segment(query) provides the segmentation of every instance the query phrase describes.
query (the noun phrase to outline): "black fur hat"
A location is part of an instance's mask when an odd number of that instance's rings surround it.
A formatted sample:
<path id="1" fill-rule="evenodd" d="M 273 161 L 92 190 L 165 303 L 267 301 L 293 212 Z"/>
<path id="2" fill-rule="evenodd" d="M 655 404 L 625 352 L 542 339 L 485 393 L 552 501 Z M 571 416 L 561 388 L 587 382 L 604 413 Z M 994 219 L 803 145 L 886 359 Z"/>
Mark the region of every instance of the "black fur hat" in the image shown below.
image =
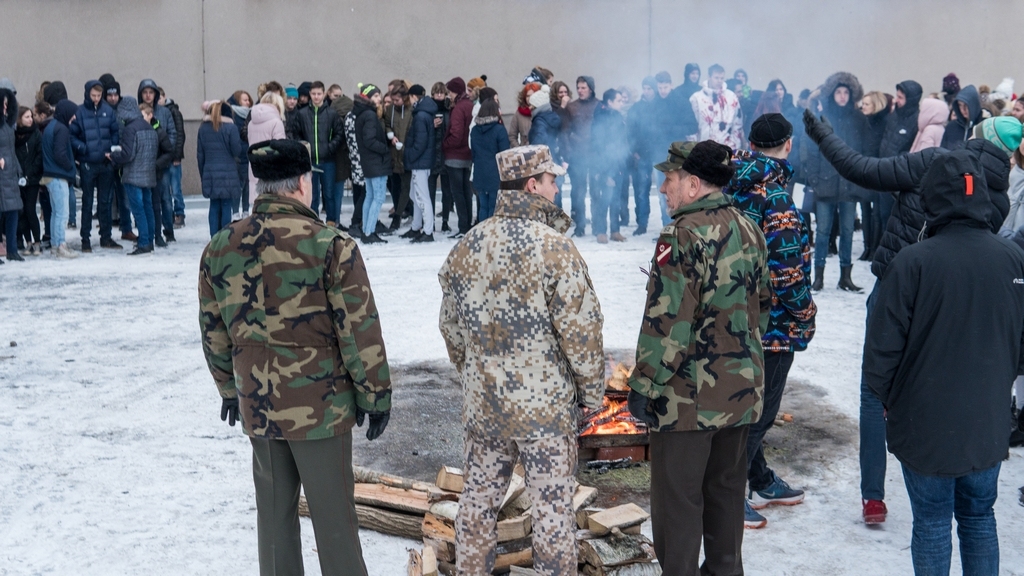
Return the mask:
<path id="1" fill-rule="evenodd" d="M 732 150 L 728 147 L 709 140 L 705 140 L 695 145 L 682 163 L 683 170 L 713 185 L 721 187 L 727 185 L 733 177 L 735 169 L 732 164 Z"/>
<path id="2" fill-rule="evenodd" d="M 259 179 L 271 181 L 278 181 L 296 177 L 311 172 L 312 166 L 308 146 L 298 141 L 279 139 L 256 143 L 250 146 L 247 153 L 248 159 L 254 176 Z"/>

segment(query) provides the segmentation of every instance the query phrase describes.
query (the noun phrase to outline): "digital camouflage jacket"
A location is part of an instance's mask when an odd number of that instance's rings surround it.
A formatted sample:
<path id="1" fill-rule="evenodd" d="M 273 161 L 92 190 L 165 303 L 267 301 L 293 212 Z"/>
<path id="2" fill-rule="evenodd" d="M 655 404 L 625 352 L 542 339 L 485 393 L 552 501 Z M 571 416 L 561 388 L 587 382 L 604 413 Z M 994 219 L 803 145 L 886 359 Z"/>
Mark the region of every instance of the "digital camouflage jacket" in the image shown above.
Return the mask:
<path id="1" fill-rule="evenodd" d="M 605 389 L 603 343 L 603 316 L 584 261 L 571 240 L 564 235 L 572 220 L 559 208 L 542 197 L 522 191 L 500 191 L 494 215 L 477 225 L 453 248 L 439 274 L 443 295 L 439 324 L 450 358 L 459 371 L 465 395 L 463 417 L 467 432 L 481 436 L 512 438 L 536 438 L 576 434 L 576 406 L 600 407 Z"/>
<path id="2" fill-rule="evenodd" d="M 231 224 L 213 236 L 202 257 L 199 276 L 200 322 L 204 354 L 222 398 L 239 397 L 243 429 L 249 436 L 290 440 L 312 440 L 336 436 L 352 429 L 356 405 L 368 413 L 390 410 L 390 375 L 377 312 L 363 260 L 355 242 L 345 234 L 323 224 L 310 209 L 293 199 L 263 194 L 256 199 L 251 216 Z"/>
<path id="3" fill-rule="evenodd" d="M 754 423 L 760 418 L 763 392 L 763 358 L 761 335 L 767 323 L 771 300 L 765 240 L 760 230 L 718 191 L 676 211 L 673 222 L 662 230 L 651 266 L 646 309 L 637 346 L 636 366 L 628 383 L 633 390 L 656 401 L 653 408 L 659 420 L 656 432 L 709 430 Z"/>
<path id="4" fill-rule="evenodd" d="M 815 318 L 817 309 L 810 290 L 811 250 L 805 225 L 786 187 L 794 172 L 788 161 L 768 157 L 758 152 L 738 151 L 732 160 L 737 169 L 733 179 L 724 191 L 736 207 L 755 223 L 763 232 L 768 250 L 768 268 L 772 290 L 772 306 L 767 330 L 761 334 L 764 352 L 792 352 L 805 350 L 815 332 Z"/>

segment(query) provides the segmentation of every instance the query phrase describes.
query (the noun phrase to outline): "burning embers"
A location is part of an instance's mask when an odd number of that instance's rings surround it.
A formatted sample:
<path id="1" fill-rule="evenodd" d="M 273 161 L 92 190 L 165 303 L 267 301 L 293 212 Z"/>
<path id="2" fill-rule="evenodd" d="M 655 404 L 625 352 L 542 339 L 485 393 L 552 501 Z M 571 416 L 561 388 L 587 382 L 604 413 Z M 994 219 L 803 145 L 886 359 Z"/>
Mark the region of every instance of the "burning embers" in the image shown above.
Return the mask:
<path id="1" fill-rule="evenodd" d="M 647 426 L 633 417 L 628 410 L 627 398 L 629 389 L 627 383 L 633 367 L 615 362 L 609 357 L 607 372 L 610 376 L 606 381 L 607 387 L 602 407 L 596 410 L 584 409 L 578 428 L 580 453 L 580 460 L 617 460 L 630 457 L 635 463 L 647 459 L 647 446 L 649 442 L 649 432 Z"/>
<path id="2" fill-rule="evenodd" d="M 648 431 L 646 425 L 635 419 L 629 412 L 626 399 L 615 399 L 611 394 L 619 395 L 620 393 L 607 392 L 601 408 L 594 411 L 588 411 L 581 420 L 579 430 L 579 437 L 598 435 L 619 434 L 628 434 L 632 435 L 639 434 L 646 435 Z"/>

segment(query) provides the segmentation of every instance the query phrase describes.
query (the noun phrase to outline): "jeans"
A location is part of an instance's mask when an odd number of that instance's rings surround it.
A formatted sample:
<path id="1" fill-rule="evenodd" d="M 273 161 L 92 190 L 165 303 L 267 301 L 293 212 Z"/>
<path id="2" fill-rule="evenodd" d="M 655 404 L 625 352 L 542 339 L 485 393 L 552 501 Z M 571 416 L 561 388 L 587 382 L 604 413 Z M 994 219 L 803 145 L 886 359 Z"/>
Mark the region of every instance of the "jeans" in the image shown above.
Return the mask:
<path id="1" fill-rule="evenodd" d="M 122 234 L 127 234 L 132 232 L 132 217 L 129 204 L 124 186 L 119 175 L 115 173 L 114 184 L 114 193 L 117 201 L 119 214 L 119 228 Z"/>
<path id="2" fill-rule="evenodd" d="M 609 223 L 611 233 L 618 233 L 620 229 L 621 197 L 619 184 L 623 175 L 619 173 L 601 173 L 596 179 L 595 185 L 591 189 L 591 216 L 592 230 L 595 235 L 604 235 L 609 229 Z"/>
<path id="3" fill-rule="evenodd" d="M 77 226 L 77 213 L 78 203 L 74 188 L 72 184 L 73 181 L 69 182 L 68 195 L 69 200 L 68 205 L 68 224 Z"/>
<path id="4" fill-rule="evenodd" d="M 94 191 L 97 202 L 97 211 L 100 230 L 99 235 L 101 240 L 110 240 L 112 231 L 112 206 L 114 190 L 114 177 L 112 169 L 109 165 L 83 162 L 80 164 L 81 170 L 81 182 L 83 194 L 82 203 L 82 225 L 80 231 L 80 235 L 83 241 L 88 241 L 91 235 Z"/>
<path id="5" fill-rule="evenodd" d="M 913 513 L 913 527 L 911 545 L 913 564 L 916 576 L 948 576 L 951 562 L 951 519 L 956 518 L 962 568 L 964 576 L 996 576 L 999 571 L 999 545 L 993 507 L 997 497 L 998 488 L 997 484 L 1001 463 L 994 467 L 955 478 L 920 475 L 903 466 L 903 473 Z"/>
<path id="6" fill-rule="evenodd" d="M 653 164 L 649 159 L 641 158 L 635 163 L 633 174 L 635 213 L 637 228 L 645 231 L 649 223 L 650 211 L 650 192 L 653 180 Z"/>
<path id="7" fill-rule="evenodd" d="M 856 211 L 856 204 L 852 202 L 840 202 L 824 200 L 816 198 L 816 215 L 817 223 L 814 256 L 814 262 L 815 268 L 825 268 L 830 233 L 832 228 L 834 215 L 837 208 L 839 215 L 839 258 L 841 267 L 848 267 L 852 265 L 852 244 Z"/>
<path id="8" fill-rule="evenodd" d="M 411 170 L 412 178 L 411 186 L 414 205 L 414 213 L 411 230 L 420 230 L 425 234 L 429 235 L 433 233 L 434 227 L 434 205 L 431 200 L 428 182 L 430 178 L 430 170 Z"/>
<path id="9" fill-rule="evenodd" d="M 169 212 L 165 213 L 164 208 L 165 191 L 161 181 L 157 186 L 149 190 L 153 215 L 153 227 L 152 234 L 155 239 L 161 237 L 161 224 L 166 216 L 172 215 Z"/>
<path id="10" fill-rule="evenodd" d="M 329 206 L 325 199 L 325 205 L 326 221 L 336 223 L 340 223 L 340 218 L 344 194 L 344 189 L 345 181 L 343 180 L 334 183 L 331 195 L 331 202 Z"/>
<path id="11" fill-rule="evenodd" d="M 878 199 L 873 216 L 875 220 L 879 223 L 880 227 L 877 233 L 879 239 L 887 227 L 887 223 L 891 214 L 894 205 L 896 201 L 895 195 L 890 193 L 878 193 Z"/>
<path id="12" fill-rule="evenodd" d="M 875 240 L 875 223 L 873 219 L 873 203 L 862 201 L 859 202 L 862 218 L 862 234 L 865 250 L 870 250 L 874 244 Z"/>
<path id="13" fill-rule="evenodd" d="M 132 213 L 135 218 L 138 229 L 138 245 L 141 249 L 153 245 L 156 224 L 153 212 L 151 189 L 145 189 L 125 183 L 124 188 Z"/>
<path id="14" fill-rule="evenodd" d="M 494 212 L 498 191 L 481 190 L 477 189 L 478 207 L 478 223 L 492 216 Z"/>
<path id="15" fill-rule="evenodd" d="M 166 170 L 160 177 L 158 184 L 159 195 L 154 197 L 154 203 L 158 197 L 160 201 L 159 209 L 154 204 L 154 213 L 156 220 L 157 229 L 162 225 L 168 235 L 173 235 L 173 226 L 174 220 L 172 179 L 169 170 Z"/>
<path id="16" fill-rule="evenodd" d="M 463 234 L 469 231 L 472 224 L 473 214 L 473 194 L 470 182 L 470 168 L 460 168 L 449 166 L 445 168 L 448 172 L 455 208 L 458 218 L 458 232 Z"/>
<path id="17" fill-rule="evenodd" d="M 794 352 L 766 352 L 764 354 L 764 379 L 763 408 L 759 421 L 750 425 L 746 447 L 747 477 L 750 491 L 765 490 L 773 482 L 773 474 L 764 457 L 763 440 L 766 434 L 772 427 L 779 410 L 788 375 L 794 360 Z"/>
<path id="18" fill-rule="evenodd" d="M 362 225 L 364 237 L 375 233 L 376 227 L 381 209 L 384 203 L 387 192 L 387 176 L 379 176 L 381 177 L 366 178 L 366 197 L 363 203 L 363 214 Z"/>
<path id="19" fill-rule="evenodd" d="M 859 423 L 860 445 L 861 497 L 865 500 L 885 500 L 885 480 L 887 464 L 886 435 L 886 425 L 883 406 L 880 400 L 868 386 L 862 373 Z M 879 283 L 877 280 L 866 302 L 867 309 L 865 323 L 866 325 L 870 320 L 877 297 Z"/>
<path id="20" fill-rule="evenodd" d="M 18 238 L 17 232 L 19 219 L 20 210 L 3 211 L 4 231 L 6 242 L 6 252 L 8 255 L 17 254 Z"/>
<path id="21" fill-rule="evenodd" d="M 69 214 L 68 195 L 69 186 L 66 180 L 59 178 L 54 178 L 47 185 L 47 189 L 49 193 L 51 210 L 50 227 L 50 237 L 51 245 L 54 249 L 66 241 L 65 232 L 68 222 Z"/>
<path id="22" fill-rule="evenodd" d="M 168 173 L 170 180 L 170 187 L 172 196 L 173 216 L 184 216 L 184 203 L 183 194 L 181 186 L 182 168 L 180 164 L 173 165 L 168 169 Z"/>
<path id="23" fill-rule="evenodd" d="M 313 171 L 312 176 L 312 199 L 311 208 L 315 214 L 319 217 L 320 213 L 321 199 L 322 197 L 325 211 L 331 206 L 330 202 L 333 197 L 335 174 L 335 162 L 323 162 L 315 165 L 313 167 L 324 171 L 322 173 Z"/>
<path id="24" fill-rule="evenodd" d="M 570 214 L 576 228 L 573 234 L 580 235 L 585 234 L 586 220 L 586 200 L 588 188 L 592 195 L 599 194 L 597 174 L 590 168 L 586 159 L 578 159 L 569 164 L 568 175 L 571 183 L 570 196 L 571 201 Z"/>
<path id="25" fill-rule="evenodd" d="M 209 222 L 211 237 L 231 223 L 233 209 L 237 201 L 233 199 L 210 199 L 209 214 L 208 218 Z"/>

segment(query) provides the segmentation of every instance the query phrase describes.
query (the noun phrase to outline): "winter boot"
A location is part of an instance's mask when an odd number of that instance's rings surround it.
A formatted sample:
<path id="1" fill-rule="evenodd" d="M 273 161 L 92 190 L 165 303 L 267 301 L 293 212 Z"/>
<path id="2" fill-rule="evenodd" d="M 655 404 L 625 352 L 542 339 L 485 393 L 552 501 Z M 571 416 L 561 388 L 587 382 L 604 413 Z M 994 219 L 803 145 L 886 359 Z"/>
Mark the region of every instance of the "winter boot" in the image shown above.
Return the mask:
<path id="1" fill-rule="evenodd" d="M 824 275 L 825 267 L 815 267 L 814 276 L 814 280 L 811 288 L 813 292 L 820 292 L 823 288 Z"/>
<path id="2" fill-rule="evenodd" d="M 169 229 L 164 231 L 164 237 L 166 242 L 176 242 L 175 233 L 174 235 L 173 229 Z"/>
<path id="3" fill-rule="evenodd" d="M 845 267 L 841 267 L 841 277 L 837 287 L 842 290 L 858 293 L 862 293 L 862 288 L 855 285 L 852 280 L 851 276 L 852 270 L 852 266 L 847 266 Z"/>

